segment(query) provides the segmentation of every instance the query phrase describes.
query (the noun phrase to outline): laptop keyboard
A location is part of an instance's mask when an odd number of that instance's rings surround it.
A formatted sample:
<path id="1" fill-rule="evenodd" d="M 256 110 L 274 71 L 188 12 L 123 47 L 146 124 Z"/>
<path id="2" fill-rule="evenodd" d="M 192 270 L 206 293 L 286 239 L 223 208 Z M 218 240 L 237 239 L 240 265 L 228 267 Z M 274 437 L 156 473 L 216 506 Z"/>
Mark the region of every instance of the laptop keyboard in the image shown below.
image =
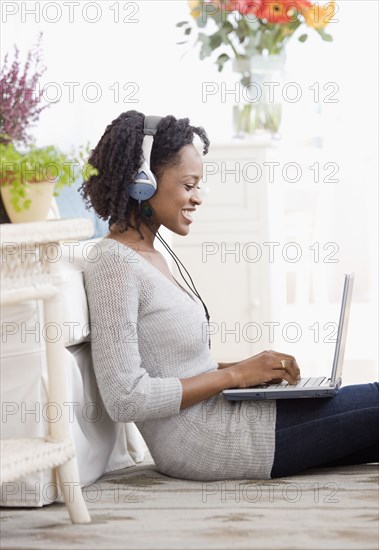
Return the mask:
<path id="1" fill-rule="evenodd" d="M 319 387 L 326 379 L 326 377 L 313 377 L 309 378 L 301 378 L 297 384 L 289 384 L 286 380 L 278 384 L 269 384 L 265 387 L 272 389 L 288 387 L 290 389 L 297 387 L 304 387 L 308 388 L 313 387 Z"/>

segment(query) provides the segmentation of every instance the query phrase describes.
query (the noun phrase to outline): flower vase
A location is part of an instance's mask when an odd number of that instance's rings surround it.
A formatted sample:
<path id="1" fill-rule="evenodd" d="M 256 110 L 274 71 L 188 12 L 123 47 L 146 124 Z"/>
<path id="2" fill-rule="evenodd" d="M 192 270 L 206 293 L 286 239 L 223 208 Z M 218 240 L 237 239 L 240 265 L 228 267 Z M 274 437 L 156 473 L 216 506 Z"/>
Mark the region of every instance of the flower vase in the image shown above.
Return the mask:
<path id="1" fill-rule="evenodd" d="M 233 60 L 233 70 L 241 75 L 241 92 L 239 96 L 240 102 L 233 106 L 233 124 L 235 137 L 242 138 L 252 136 L 256 137 L 261 136 L 271 139 L 281 138 L 280 131 L 283 104 L 282 87 L 284 76 L 284 70 L 285 56 L 283 52 L 279 55 L 254 55 L 248 58 Z"/>

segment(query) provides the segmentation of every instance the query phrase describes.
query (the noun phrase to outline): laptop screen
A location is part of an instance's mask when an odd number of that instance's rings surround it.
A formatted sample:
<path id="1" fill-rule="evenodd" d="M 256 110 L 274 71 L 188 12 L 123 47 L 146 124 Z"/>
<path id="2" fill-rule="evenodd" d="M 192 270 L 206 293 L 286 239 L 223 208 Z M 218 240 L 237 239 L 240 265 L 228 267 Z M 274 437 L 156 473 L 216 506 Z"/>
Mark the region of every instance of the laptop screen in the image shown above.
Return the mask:
<path id="1" fill-rule="evenodd" d="M 338 328 L 337 339 L 333 364 L 331 380 L 331 385 L 335 385 L 341 377 L 345 350 L 351 302 L 354 279 L 354 273 L 345 274 L 344 286 L 342 300 L 339 323 Z"/>

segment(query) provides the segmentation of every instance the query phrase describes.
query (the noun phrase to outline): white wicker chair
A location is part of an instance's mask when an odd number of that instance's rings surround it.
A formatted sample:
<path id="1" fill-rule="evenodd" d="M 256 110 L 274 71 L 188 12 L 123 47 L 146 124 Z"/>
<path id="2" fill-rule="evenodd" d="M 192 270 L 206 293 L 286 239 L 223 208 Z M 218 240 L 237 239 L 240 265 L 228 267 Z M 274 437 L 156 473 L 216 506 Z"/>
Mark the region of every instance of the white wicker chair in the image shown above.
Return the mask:
<path id="1" fill-rule="evenodd" d="M 83 239 L 92 237 L 93 229 L 91 220 L 74 220 L 54 220 L 46 222 L 21 224 L 2 224 L 1 229 L 1 307 L 32 300 L 43 300 L 43 306 L 45 327 L 49 322 L 62 327 L 62 302 L 59 286 L 59 270 L 53 259 L 60 240 Z M 51 468 L 56 468 L 60 488 L 72 522 L 77 523 L 89 523 L 91 519 L 81 491 L 78 467 L 75 454 L 75 448 L 70 431 L 68 409 L 64 405 L 67 400 L 67 385 L 64 358 L 64 345 L 63 338 L 59 338 L 55 341 L 46 339 L 46 355 L 48 374 L 48 402 L 61 413 L 57 421 L 48 411 L 49 433 L 46 438 L 14 439 L 1 439 L 1 483 L 14 481 L 25 475 Z"/>

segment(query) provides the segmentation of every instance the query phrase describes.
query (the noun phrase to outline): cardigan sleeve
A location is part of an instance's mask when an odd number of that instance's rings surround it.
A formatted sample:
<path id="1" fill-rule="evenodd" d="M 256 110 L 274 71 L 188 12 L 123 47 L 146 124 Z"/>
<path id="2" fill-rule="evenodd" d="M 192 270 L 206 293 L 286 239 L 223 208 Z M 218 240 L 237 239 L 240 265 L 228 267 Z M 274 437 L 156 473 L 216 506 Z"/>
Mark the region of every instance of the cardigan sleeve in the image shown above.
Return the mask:
<path id="1" fill-rule="evenodd" d="M 100 393 L 106 409 L 111 418 L 117 422 L 143 421 L 149 419 L 165 418 L 179 413 L 182 397 L 182 385 L 178 377 L 159 378 L 150 376 L 142 366 L 138 343 L 138 323 L 140 292 L 136 274 L 119 257 L 110 253 L 103 253 L 99 259 L 88 264 L 84 271 L 84 279 L 89 309 L 91 333 L 91 347 L 94 370 Z"/>

